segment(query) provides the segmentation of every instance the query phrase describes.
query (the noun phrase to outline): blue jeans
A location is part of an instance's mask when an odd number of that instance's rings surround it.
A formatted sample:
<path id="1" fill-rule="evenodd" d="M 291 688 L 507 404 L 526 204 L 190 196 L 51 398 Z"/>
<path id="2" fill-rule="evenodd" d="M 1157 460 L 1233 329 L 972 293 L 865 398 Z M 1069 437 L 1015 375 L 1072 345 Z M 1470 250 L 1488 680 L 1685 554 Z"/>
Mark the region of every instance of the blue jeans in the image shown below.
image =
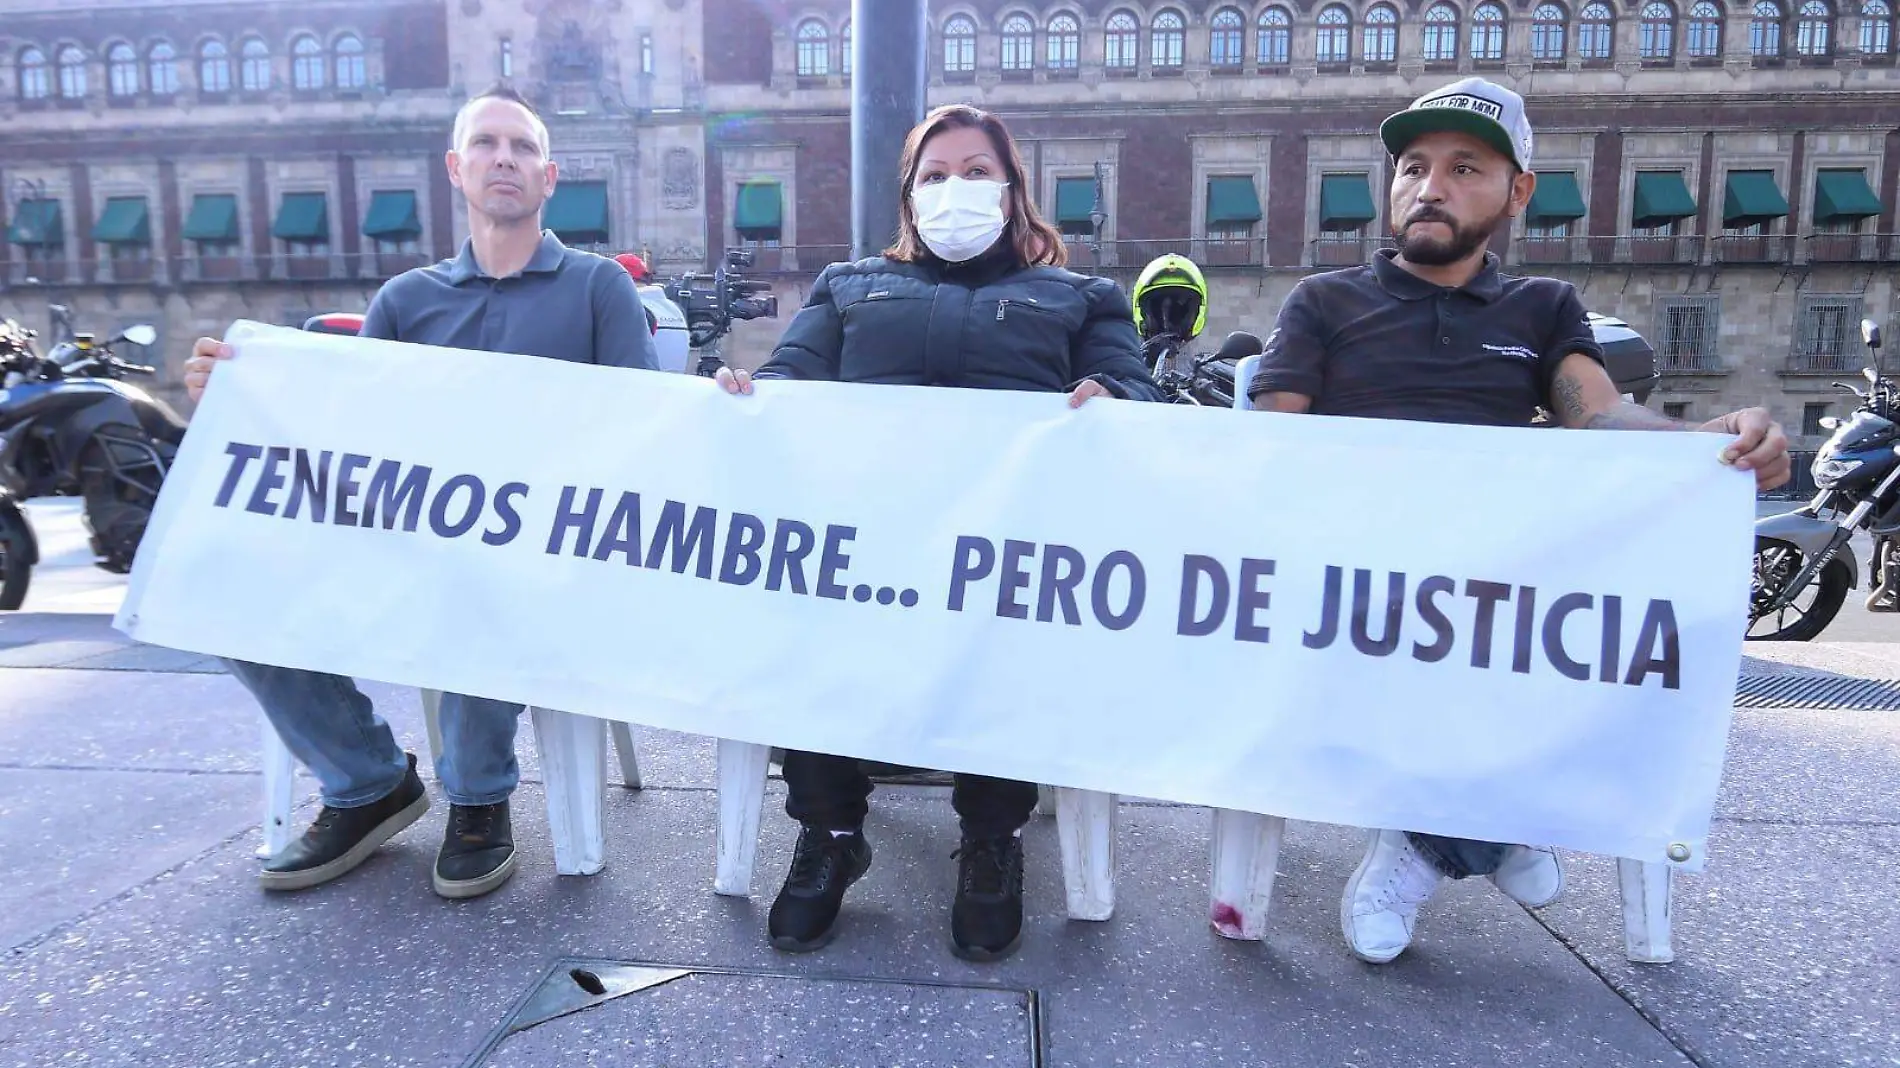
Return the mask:
<path id="1" fill-rule="evenodd" d="M 1493 874 L 1499 869 L 1510 845 L 1407 832 L 1407 836 L 1413 846 L 1443 875 L 1456 879 Z"/>
<path id="2" fill-rule="evenodd" d="M 352 679 L 341 676 L 226 659 L 228 669 L 257 698 L 268 719 L 293 756 L 318 778 L 324 803 L 335 808 L 361 807 L 382 799 L 399 786 L 407 771 L 407 760 L 390 729 Z M 522 705 L 444 692 L 440 710 L 442 749 L 434 764 L 437 776 L 451 804 L 465 806 L 493 804 L 508 799 L 519 778 L 513 742 Z"/>

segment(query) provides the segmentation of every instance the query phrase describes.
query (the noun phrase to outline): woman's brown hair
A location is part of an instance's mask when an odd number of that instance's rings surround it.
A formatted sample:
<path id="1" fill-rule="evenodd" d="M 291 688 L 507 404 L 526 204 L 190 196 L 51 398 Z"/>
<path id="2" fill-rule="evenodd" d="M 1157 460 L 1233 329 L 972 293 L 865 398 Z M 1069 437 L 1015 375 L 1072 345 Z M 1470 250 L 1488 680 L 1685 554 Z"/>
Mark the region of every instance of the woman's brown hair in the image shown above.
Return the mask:
<path id="1" fill-rule="evenodd" d="M 1059 231 L 1041 217 L 1028 191 L 1025 171 L 1017 146 L 1002 121 L 993 114 L 965 104 L 943 105 L 931 111 L 907 136 L 902 156 L 900 212 L 897 240 L 883 254 L 900 262 L 915 262 L 929 254 L 917 229 L 910 193 L 917 175 L 924 145 L 940 131 L 961 128 L 978 128 L 987 135 L 1004 167 L 1010 206 L 1008 219 L 1000 241 L 1007 242 L 1024 265 L 1066 265 L 1067 251 Z"/>

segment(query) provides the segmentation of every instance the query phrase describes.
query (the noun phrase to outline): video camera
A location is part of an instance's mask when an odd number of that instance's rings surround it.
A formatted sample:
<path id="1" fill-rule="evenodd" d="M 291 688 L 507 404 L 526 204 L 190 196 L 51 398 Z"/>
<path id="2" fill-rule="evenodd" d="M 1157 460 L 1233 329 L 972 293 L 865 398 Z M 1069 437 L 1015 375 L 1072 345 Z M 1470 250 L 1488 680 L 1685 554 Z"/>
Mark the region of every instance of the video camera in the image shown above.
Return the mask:
<path id="1" fill-rule="evenodd" d="M 746 278 L 743 273 L 754 265 L 751 253 L 742 249 L 728 249 L 720 266 L 712 274 L 688 273 L 664 285 L 665 293 L 681 310 L 687 321 L 690 347 L 697 349 L 710 344 L 730 330 L 734 322 L 764 317 L 777 318 L 778 302 L 769 282 Z"/>

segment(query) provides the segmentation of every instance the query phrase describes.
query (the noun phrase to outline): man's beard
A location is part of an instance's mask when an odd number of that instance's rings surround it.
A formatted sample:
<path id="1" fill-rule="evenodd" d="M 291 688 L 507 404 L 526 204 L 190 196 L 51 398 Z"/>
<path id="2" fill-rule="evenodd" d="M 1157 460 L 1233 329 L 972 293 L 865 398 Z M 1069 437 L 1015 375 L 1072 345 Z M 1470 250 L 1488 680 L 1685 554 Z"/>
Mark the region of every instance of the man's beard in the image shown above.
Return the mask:
<path id="1" fill-rule="evenodd" d="M 1447 214 L 1431 209 L 1426 209 L 1411 216 L 1397 236 L 1401 253 L 1408 262 L 1424 266 L 1442 266 L 1459 262 L 1489 243 L 1498 226 L 1507 216 L 1502 212 L 1481 225 L 1467 226 L 1459 223 Z M 1442 239 L 1419 230 L 1414 225 L 1422 221 L 1440 222 L 1451 230 L 1450 239 Z"/>
<path id="2" fill-rule="evenodd" d="M 512 223 L 535 216 L 539 212 L 540 204 L 530 206 L 521 198 L 510 198 L 504 195 L 497 194 L 484 196 L 480 205 L 481 212 L 497 223 Z"/>
<path id="3" fill-rule="evenodd" d="M 546 198 L 535 199 L 530 190 L 531 180 L 526 176 L 506 179 L 517 187 L 516 195 L 510 196 L 493 188 L 492 180 L 477 181 L 472 177 L 465 177 L 461 191 L 470 212 L 481 214 L 492 223 L 506 226 L 538 217 Z"/>

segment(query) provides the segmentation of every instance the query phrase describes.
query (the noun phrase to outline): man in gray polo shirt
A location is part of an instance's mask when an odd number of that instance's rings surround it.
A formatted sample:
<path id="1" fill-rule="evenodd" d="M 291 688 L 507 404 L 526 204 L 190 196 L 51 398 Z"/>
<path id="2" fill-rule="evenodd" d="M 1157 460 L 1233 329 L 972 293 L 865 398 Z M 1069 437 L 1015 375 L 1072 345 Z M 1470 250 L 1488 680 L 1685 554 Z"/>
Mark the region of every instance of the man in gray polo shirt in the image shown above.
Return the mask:
<path id="1" fill-rule="evenodd" d="M 1541 405 L 1568 428 L 1701 431 L 1726 435 L 1721 461 L 1752 472 L 1763 490 L 1787 481 L 1790 465 L 1785 434 L 1760 407 L 1731 413 L 1699 426 L 1678 423 L 1623 400 L 1605 371 L 1579 296 L 1570 284 L 1552 279 L 1504 276 L 1486 247 L 1495 231 L 1525 210 L 1537 180 L 1530 169 L 1533 135 L 1518 94 L 1482 79 L 1470 78 L 1424 95 L 1383 123 L 1380 134 L 1395 163 L 1388 215 L 1399 246 L 1364 266 L 1305 278 L 1284 303 L 1248 392 L 1257 410 L 1525 427 Z M 1529 907 L 1548 905 L 1563 891 L 1563 877 L 1554 853 L 1547 848 L 1466 840 L 1392 830 L 1375 830 L 1341 901 L 1342 930 L 1352 953 L 1373 964 L 1391 961 L 1409 945 L 1418 909 L 1445 879 L 1485 875 L 1506 895 Z"/>
<path id="2" fill-rule="evenodd" d="M 508 89 L 492 89 L 470 100 L 458 113 L 446 162 L 451 180 L 468 204 L 470 236 L 455 259 L 406 272 L 383 285 L 368 309 L 360 336 L 654 370 L 655 349 L 640 298 L 627 272 L 611 259 L 569 249 L 540 226 L 541 210 L 556 181 L 546 127 L 528 104 Z M 319 885 L 354 869 L 382 843 L 421 817 L 430 805 L 412 755 L 404 753 L 366 695 L 347 677 L 229 660 L 232 673 L 254 694 L 287 746 L 320 780 L 324 807 L 302 837 L 266 861 L 259 878 L 265 889 L 290 890 Z M 435 769 L 452 809 L 431 881 L 437 893 L 452 899 L 479 896 L 503 884 L 517 866 L 507 801 L 519 777 L 513 742 L 521 705 L 445 693 L 440 713 L 443 741 Z M 187 390 L 195 401 L 229 346 L 201 337 L 186 365 Z"/>

